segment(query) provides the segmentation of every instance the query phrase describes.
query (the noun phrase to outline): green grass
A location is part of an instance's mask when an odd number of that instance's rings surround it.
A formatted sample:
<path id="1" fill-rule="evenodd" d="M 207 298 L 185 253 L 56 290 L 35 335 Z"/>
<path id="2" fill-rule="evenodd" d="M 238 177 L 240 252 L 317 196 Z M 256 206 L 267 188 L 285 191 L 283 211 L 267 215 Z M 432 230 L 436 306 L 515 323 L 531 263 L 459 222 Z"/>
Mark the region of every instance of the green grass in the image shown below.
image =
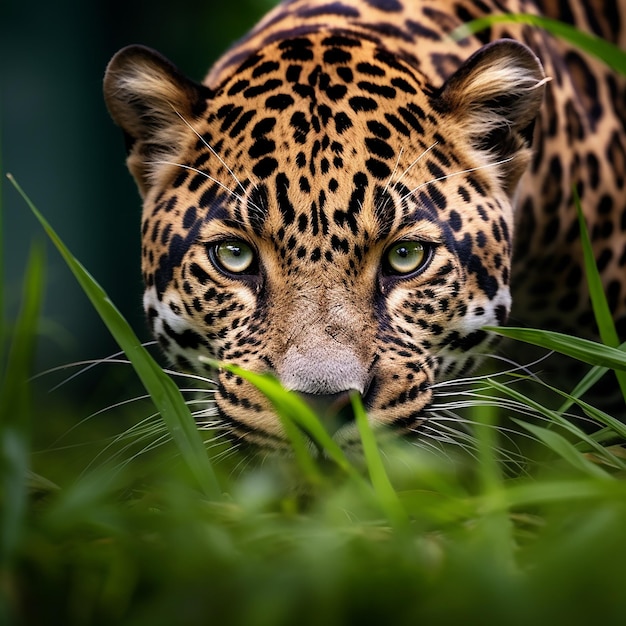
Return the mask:
<path id="1" fill-rule="evenodd" d="M 567 40 L 578 48 L 598 58 L 616 72 L 626 75 L 626 55 L 623 50 L 595 35 L 580 30 L 568 24 L 553 19 L 531 14 L 501 14 L 488 16 L 474 20 L 456 29 L 452 32 L 452 37 L 458 40 L 497 24 L 504 24 L 519 23 L 542 28 L 556 36 Z"/>
<path id="2" fill-rule="evenodd" d="M 11 338 L 0 358 L 0 443 L 1 447 L 0 538 L 0 624 L 131 625 L 243 624 L 247 625 L 446 624 L 623 624 L 626 610 L 622 565 L 626 562 L 626 453 L 612 444 L 626 439 L 626 425 L 579 399 L 584 391 L 608 370 L 615 370 L 623 393 L 626 356 L 617 342 L 585 234 L 585 263 L 603 344 L 529 329 L 496 329 L 502 334 L 562 352 L 589 364 L 589 374 L 569 391 L 555 390 L 557 405 L 548 405 L 515 384 L 517 375 L 479 379 L 467 434 L 468 449 L 451 445 L 438 451 L 400 441 L 376 441 L 357 398 L 352 400 L 363 447 L 363 467 L 350 458 L 331 440 L 310 410 L 271 379 L 236 370 L 256 383 L 273 400 L 294 449 L 293 457 L 249 466 L 235 453 L 210 455 L 183 395 L 150 356 L 103 290 L 68 250 L 34 206 L 26 199 L 127 357 L 157 416 L 146 420 L 133 403 L 128 410 L 135 425 L 125 430 L 113 420 L 93 418 L 77 433 L 78 444 L 65 444 L 68 434 L 55 432 L 64 445 L 41 441 L 40 431 L 54 410 L 64 414 L 65 423 L 78 423 L 87 416 L 71 403 L 58 408 L 35 402 L 31 368 L 36 342 L 45 264 L 40 248 L 34 245 L 24 283 L 22 310 L 14 329 L 0 328 L 0 337 Z M 564 415 L 574 404 L 603 427 L 590 435 Z M 302 433 L 305 429 L 329 458 L 323 464 L 311 455 Z M 511 443 L 504 418 L 511 412 L 518 435 Z M 524 412 L 538 419 L 519 419 Z M 536 381 L 538 398 L 544 385 Z"/>

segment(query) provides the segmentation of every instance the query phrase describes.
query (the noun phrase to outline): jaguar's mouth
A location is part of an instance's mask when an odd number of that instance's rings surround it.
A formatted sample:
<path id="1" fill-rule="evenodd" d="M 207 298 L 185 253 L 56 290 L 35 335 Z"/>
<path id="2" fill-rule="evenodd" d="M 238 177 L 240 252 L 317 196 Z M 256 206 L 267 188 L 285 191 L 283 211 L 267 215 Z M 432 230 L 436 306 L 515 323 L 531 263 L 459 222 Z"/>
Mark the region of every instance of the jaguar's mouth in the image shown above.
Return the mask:
<path id="1" fill-rule="evenodd" d="M 356 393 L 360 395 L 362 403 L 366 409 L 370 406 L 370 402 L 376 387 L 375 379 L 372 379 L 362 394 L 356 390 L 350 389 L 331 394 L 313 394 L 302 392 L 297 392 L 298 396 L 302 398 L 315 413 L 331 436 L 336 435 L 342 428 L 355 424 L 355 416 L 351 398 L 352 394 Z"/>
<path id="2" fill-rule="evenodd" d="M 320 420 L 329 434 L 332 436 L 345 426 L 354 423 L 355 417 L 351 400 L 351 389 L 337 393 L 331 394 L 313 394 L 298 392 L 298 396 L 302 398 L 313 411 Z"/>

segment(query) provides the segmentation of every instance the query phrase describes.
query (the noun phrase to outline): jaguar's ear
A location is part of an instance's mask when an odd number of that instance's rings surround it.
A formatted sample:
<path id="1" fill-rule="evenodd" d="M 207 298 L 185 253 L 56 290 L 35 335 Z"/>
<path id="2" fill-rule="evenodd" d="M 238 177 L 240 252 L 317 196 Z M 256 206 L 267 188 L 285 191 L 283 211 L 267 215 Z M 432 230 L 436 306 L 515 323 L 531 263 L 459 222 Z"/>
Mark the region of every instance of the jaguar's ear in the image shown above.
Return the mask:
<path id="1" fill-rule="evenodd" d="M 174 162 L 193 133 L 187 124 L 200 113 L 210 95 L 207 88 L 188 79 L 171 63 L 157 52 L 143 46 L 133 45 L 120 50 L 112 59 L 107 68 L 104 80 L 104 96 L 107 107 L 115 123 L 123 129 L 127 141 L 128 157 L 127 164 L 138 185 L 141 195 L 144 196 L 157 179 L 164 166 L 163 162 Z"/>
<path id="2" fill-rule="evenodd" d="M 445 83 L 438 95 L 438 105 L 452 117 L 453 126 L 475 151 L 478 164 L 493 164 L 491 171 L 497 174 L 507 192 L 512 194 L 530 159 L 530 148 L 535 120 L 542 102 L 546 78 L 540 62 L 531 50 L 519 42 L 503 39 L 488 44 L 471 56 Z"/>

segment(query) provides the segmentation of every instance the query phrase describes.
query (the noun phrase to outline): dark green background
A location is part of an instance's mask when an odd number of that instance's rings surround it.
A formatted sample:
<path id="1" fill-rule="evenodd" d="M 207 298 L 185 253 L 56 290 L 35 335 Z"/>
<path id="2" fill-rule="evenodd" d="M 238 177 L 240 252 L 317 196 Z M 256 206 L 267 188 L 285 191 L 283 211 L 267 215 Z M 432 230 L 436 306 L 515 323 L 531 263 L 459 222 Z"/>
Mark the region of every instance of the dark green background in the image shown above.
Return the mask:
<path id="1" fill-rule="evenodd" d="M 88 2 L 76 0 L 58 2 L 2 0 L 0 4 L 0 93 L 3 226 L 2 251 L 5 297 L 9 318 L 16 315 L 25 263 L 32 240 L 45 240 L 41 229 L 4 175 L 11 172 L 75 254 L 97 278 L 143 339 L 149 337 L 142 316 L 139 241 L 140 201 L 133 182 L 124 165 L 124 147 L 121 132 L 111 123 L 102 100 L 101 81 L 107 62 L 118 49 L 133 42 L 154 47 L 177 64 L 189 76 L 200 81 L 213 61 L 267 11 L 277 0 L 238 0 L 197 2 L 153 0 Z M 115 351 L 115 346 L 53 247 L 47 243 L 47 288 L 38 369 L 78 359 L 103 357 Z"/>

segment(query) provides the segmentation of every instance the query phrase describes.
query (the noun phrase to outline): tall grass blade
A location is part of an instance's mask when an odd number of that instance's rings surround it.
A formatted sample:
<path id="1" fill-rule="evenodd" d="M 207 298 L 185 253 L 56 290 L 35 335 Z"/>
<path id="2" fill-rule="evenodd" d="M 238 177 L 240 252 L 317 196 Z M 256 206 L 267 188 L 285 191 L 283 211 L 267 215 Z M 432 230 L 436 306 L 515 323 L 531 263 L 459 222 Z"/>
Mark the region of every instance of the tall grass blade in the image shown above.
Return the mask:
<path id="1" fill-rule="evenodd" d="M 51 240 L 57 248 L 105 324 L 127 356 L 158 410 L 181 454 L 207 497 L 216 500 L 221 499 L 222 493 L 218 480 L 192 416 L 180 392 L 174 383 L 163 371 L 141 344 L 135 333 L 98 283 L 71 253 L 56 233 L 14 179 L 9 175 L 10 180 L 41 224 Z"/>
<path id="2" fill-rule="evenodd" d="M 549 423 L 553 423 L 559 426 L 565 431 L 573 435 L 577 440 L 585 443 L 588 447 L 596 452 L 601 457 L 605 458 L 612 463 L 616 461 L 607 449 L 586 433 L 571 421 L 561 415 L 556 411 L 551 410 L 540 403 L 532 399 L 517 391 L 509 386 L 490 379 L 488 383 L 501 394 L 511 397 L 517 402 L 530 408 L 534 412 L 545 417 Z M 622 461 L 617 460 L 617 463 L 626 471 L 626 465 Z"/>
<path id="3" fill-rule="evenodd" d="M 493 509 L 531 507 L 546 504 L 565 503 L 571 506 L 581 501 L 592 503 L 601 502 L 605 505 L 607 501 L 623 502 L 626 497 L 626 481 L 599 479 L 588 475 L 577 479 L 569 478 L 558 480 L 544 480 L 509 485 L 505 492 L 503 501 L 497 502 L 481 496 L 477 500 L 481 509 L 487 512 Z"/>
<path id="4" fill-rule="evenodd" d="M 406 528 L 408 521 L 408 516 L 386 473 L 374 435 L 369 425 L 366 414 L 358 395 L 352 395 L 351 400 L 373 489 L 373 493 L 356 469 L 347 459 L 342 449 L 328 433 L 313 411 L 297 394 L 285 390 L 277 379 L 267 374 L 259 374 L 248 371 L 236 365 L 220 363 L 206 358 L 200 359 L 216 368 L 223 368 L 248 381 L 263 393 L 271 401 L 294 448 L 294 453 L 301 469 L 311 484 L 320 484 L 323 479 L 310 454 L 310 450 L 301 433 L 306 432 L 319 448 L 344 472 L 349 476 L 362 493 L 367 496 L 373 496 L 379 508 L 386 516 L 391 525 L 397 529 Z"/>
<path id="5" fill-rule="evenodd" d="M 485 330 L 510 338 L 522 341 L 561 353 L 589 364 L 610 368 L 626 372 L 626 353 L 619 349 L 604 345 L 600 343 L 551 331 L 511 327 L 494 327 L 486 326 Z"/>
<path id="6" fill-rule="evenodd" d="M 14 426 L 22 423 L 20 412 L 14 413 L 14 409 L 27 400 L 28 387 L 27 382 L 30 375 L 30 367 L 34 355 L 40 309 L 43 296 L 44 270 L 44 255 L 42 246 L 34 246 L 31 251 L 24 282 L 22 300 L 22 308 L 18 315 L 12 343 L 7 357 L 6 370 L 0 388 L 0 426 Z"/>
<path id="7" fill-rule="evenodd" d="M 609 307 L 600 275 L 596 265 L 594 254 L 577 190 L 573 188 L 573 194 L 580 227 L 581 239 L 587 283 L 589 289 L 592 306 L 600 336 L 604 344 L 615 348 L 619 347 L 620 342 Z M 623 396 L 626 401 L 626 372 L 614 371 Z"/>
<path id="8" fill-rule="evenodd" d="M 235 365 L 223 364 L 200 356 L 202 361 L 216 368 L 223 368 L 248 381 L 263 393 L 272 403 L 279 417 L 281 423 L 292 447 L 296 461 L 306 480 L 312 485 L 320 485 L 323 481 L 321 473 L 312 456 L 310 446 L 304 431 L 299 426 L 294 416 L 298 415 L 310 426 L 305 431 L 311 433 L 310 427 L 317 419 L 308 406 L 298 397 L 285 391 L 278 381 L 269 375 L 254 374 Z M 336 456 L 335 461 L 344 469 L 343 462 Z M 315 431 L 317 426 L 312 426 Z"/>
<path id="9" fill-rule="evenodd" d="M 516 570 L 516 564 L 514 552 L 513 526 L 506 504 L 506 488 L 501 466 L 495 452 L 499 448 L 496 436 L 497 411 L 492 407 L 487 406 L 474 413 L 475 424 L 473 430 L 476 437 L 477 449 L 477 464 L 476 468 L 482 495 L 490 504 L 488 511 L 483 511 L 477 522 L 481 529 L 481 540 L 483 544 L 483 549 L 492 563 L 506 571 L 512 572 Z"/>
<path id="10" fill-rule="evenodd" d="M 6 363 L 5 373 L 0 383 L 0 623 L 9 623 L 10 607 L 6 596 L 12 561 L 19 544 L 28 495 L 27 478 L 30 462 L 30 410 L 29 379 L 35 348 L 35 342 L 43 292 L 44 258 L 42 246 L 34 246 L 31 251 L 24 282 L 22 304 Z"/>
<path id="11" fill-rule="evenodd" d="M 558 413 L 563 414 L 576 403 L 576 400 L 580 398 L 588 391 L 605 375 L 611 370 L 608 368 L 599 366 L 595 366 L 590 369 L 576 385 L 573 390 L 569 393 L 567 398 L 564 402 L 558 409 Z"/>
<path id="12" fill-rule="evenodd" d="M 557 432 L 530 423 L 526 423 L 517 419 L 512 420 L 533 435 L 557 455 L 566 461 L 575 468 L 590 476 L 601 478 L 610 478 L 610 475 L 599 466 L 590 461 L 573 445 Z"/>
<path id="13" fill-rule="evenodd" d="M 620 420 L 595 407 L 584 401 L 578 397 L 574 397 L 560 390 L 548 385 L 545 386 L 551 391 L 566 398 L 569 404 L 575 404 L 581 408 L 585 413 L 589 417 L 596 422 L 605 426 L 610 431 L 603 434 L 609 435 L 614 439 L 616 434 L 621 440 L 626 440 L 626 424 Z M 595 432 L 593 435 L 594 440 L 598 440 Z M 561 413 L 560 407 L 557 413 Z M 626 469 L 626 464 L 623 468 Z"/>
<path id="14" fill-rule="evenodd" d="M 553 19 L 531 14 L 502 14 L 500 15 L 492 15 L 473 20 L 455 29 L 451 34 L 454 39 L 460 40 L 496 24 L 507 23 L 520 23 L 540 27 L 553 34 L 566 40 L 582 50 L 600 59 L 614 70 L 626 76 L 626 53 L 613 44 L 595 35 L 583 32 L 568 24 Z"/>
<path id="15" fill-rule="evenodd" d="M 408 518 L 407 513 L 390 481 L 384 466 L 376 440 L 367 418 L 360 396 L 357 392 L 352 392 L 351 397 L 352 405 L 361 440 L 371 482 L 381 507 L 384 511 L 390 523 L 397 529 L 405 529 L 408 525 Z"/>

